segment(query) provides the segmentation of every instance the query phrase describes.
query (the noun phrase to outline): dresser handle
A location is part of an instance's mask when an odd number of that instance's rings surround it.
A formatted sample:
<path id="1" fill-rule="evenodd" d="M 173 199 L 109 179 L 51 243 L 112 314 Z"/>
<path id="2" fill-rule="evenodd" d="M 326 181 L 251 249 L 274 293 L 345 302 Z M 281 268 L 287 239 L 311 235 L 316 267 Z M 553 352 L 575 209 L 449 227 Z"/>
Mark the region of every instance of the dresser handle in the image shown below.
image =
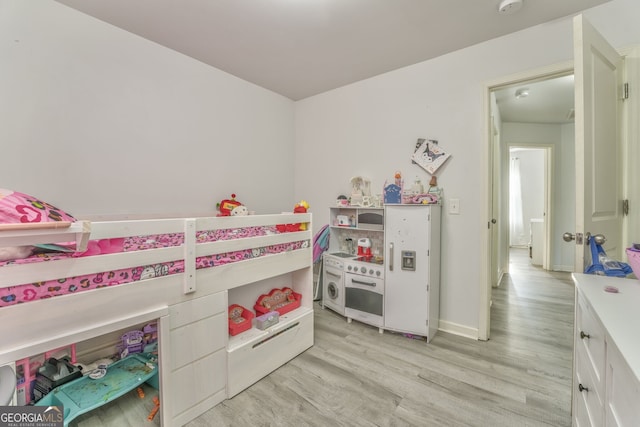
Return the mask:
<path id="1" fill-rule="evenodd" d="M 579 383 L 578 388 L 580 392 L 584 391 L 588 392 L 589 391 L 588 387 L 584 387 L 581 383 L 580 385 Z"/>
<path id="2" fill-rule="evenodd" d="M 590 337 L 590 335 L 585 333 L 582 330 L 580 333 L 580 338 L 583 339 L 587 338 L 588 340 Z"/>

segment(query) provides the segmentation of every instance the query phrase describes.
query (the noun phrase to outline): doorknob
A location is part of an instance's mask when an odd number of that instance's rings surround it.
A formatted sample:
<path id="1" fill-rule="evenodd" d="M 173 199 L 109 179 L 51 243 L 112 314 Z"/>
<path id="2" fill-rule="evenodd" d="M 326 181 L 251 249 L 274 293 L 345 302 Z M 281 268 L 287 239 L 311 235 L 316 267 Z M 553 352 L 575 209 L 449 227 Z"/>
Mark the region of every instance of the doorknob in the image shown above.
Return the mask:
<path id="1" fill-rule="evenodd" d="M 583 237 L 582 233 L 579 233 L 573 234 L 569 232 L 565 232 L 562 237 L 565 242 L 570 242 L 574 240 L 576 241 L 576 245 L 582 245 L 583 241 Z"/>
<path id="2" fill-rule="evenodd" d="M 491 221 L 492 224 L 496 224 L 497 222 L 498 221 L 494 218 L 492 218 Z"/>
<path id="3" fill-rule="evenodd" d="M 590 233 L 586 233 L 587 241 L 588 243 L 589 241 L 592 237 L 597 245 L 602 245 L 606 242 L 606 238 L 604 235 L 600 234 L 598 234 L 591 236 Z"/>
<path id="4" fill-rule="evenodd" d="M 569 232 L 565 232 L 562 237 L 565 242 L 570 242 L 576 239 L 576 244 L 582 244 L 582 234 L 580 233 L 573 234 Z M 589 239 L 593 238 L 596 244 L 601 245 L 606 242 L 606 237 L 601 234 L 597 234 L 592 236 L 590 233 L 586 233 L 586 238 L 587 244 L 589 241 Z"/>

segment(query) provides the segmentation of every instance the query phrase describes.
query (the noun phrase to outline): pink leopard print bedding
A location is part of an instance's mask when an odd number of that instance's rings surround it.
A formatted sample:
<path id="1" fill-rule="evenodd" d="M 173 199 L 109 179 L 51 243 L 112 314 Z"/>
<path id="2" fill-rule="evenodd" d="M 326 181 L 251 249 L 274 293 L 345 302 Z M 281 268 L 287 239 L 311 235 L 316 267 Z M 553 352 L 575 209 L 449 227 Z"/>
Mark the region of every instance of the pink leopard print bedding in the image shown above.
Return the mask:
<path id="1" fill-rule="evenodd" d="M 0 307 L 2 307 L 105 287 L 114 286 L 155 277 L 180 273 L 184 272 L 184 259 L 159 264 L 140 266 L 126 269 L 96 273 L 84 276 L 64 278 L 42 282 L 23 284 L 0 289 Z M 208 268 L 286 251 L 294 250 L 309 246 L 309 241 L 300 241 L 291 243 L 274 245 L 196 258 L 196 269 Z M 121 252 L 127 252 L 183 245 L 184 235 L 180 233 L 124 238 Z M 198 243 L 237 239 L 278 233 L 275 227 L 247 227 L 234 229 L 222 229 L 199 232 L 196 237 Z M 60 253 L 54 252 L 12 261 L 0 262 L 0 267 L 11 264 L 22 264 L 51 261 L 73 257 L 74 253 Z"/>

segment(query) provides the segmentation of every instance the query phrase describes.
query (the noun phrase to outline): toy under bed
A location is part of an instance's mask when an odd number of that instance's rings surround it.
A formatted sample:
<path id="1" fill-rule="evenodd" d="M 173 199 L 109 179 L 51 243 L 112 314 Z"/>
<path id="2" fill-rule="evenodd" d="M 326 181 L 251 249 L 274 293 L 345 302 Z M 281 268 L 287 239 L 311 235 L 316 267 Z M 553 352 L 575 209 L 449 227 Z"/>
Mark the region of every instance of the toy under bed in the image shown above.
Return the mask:
<path id="1" fill-rule="evenodd" d="M 23 303 L 96 289 L 185 272 L 185 259 L 180 258 L 174 260 L 138 265 L 131 267 L 95 272 L 88 274 L 60 277 L 60 278 L 0 287 L 0 307 Z M 90 241 L 89 247 L 106 246 L 107 250 L 98 255 L 104 255 L 147 251 L 156 249 L 181 247 L 185 245 L 185 233 L 167 233 L 141 236 L 131 236 L 117 239 L 117 244 L 109 245 L 109 239 Z M 309 241 L 302 240 L 247 248 L 195 257 L 195 269 L 211 268 L 255 258 L 308 247 Z M 195 244 L 247 239 L 278 234 L 281 227 L 275 225 L 216 229 L 195 232 Z M 0 262 L 0 275 L 2 269 L 45 262 L 56 262 L 92 255 L 85 253 L 48 252 L 22 259 Z"/>

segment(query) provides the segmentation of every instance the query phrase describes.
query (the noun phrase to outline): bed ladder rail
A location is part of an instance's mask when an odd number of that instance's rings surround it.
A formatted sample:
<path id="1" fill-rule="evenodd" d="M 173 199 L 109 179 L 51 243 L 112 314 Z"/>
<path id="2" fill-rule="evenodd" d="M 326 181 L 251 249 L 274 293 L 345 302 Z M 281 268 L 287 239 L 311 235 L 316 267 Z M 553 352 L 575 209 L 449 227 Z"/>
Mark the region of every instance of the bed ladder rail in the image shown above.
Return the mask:
<path id="1" fill-rule="evenodd" d="M 196 254 L 195 250 L 196 244 L 196 218 L 189 218 L 185 219 L 184 232 L 184 269 L 183 292 L 185 294 L 196 292 Z"/>

